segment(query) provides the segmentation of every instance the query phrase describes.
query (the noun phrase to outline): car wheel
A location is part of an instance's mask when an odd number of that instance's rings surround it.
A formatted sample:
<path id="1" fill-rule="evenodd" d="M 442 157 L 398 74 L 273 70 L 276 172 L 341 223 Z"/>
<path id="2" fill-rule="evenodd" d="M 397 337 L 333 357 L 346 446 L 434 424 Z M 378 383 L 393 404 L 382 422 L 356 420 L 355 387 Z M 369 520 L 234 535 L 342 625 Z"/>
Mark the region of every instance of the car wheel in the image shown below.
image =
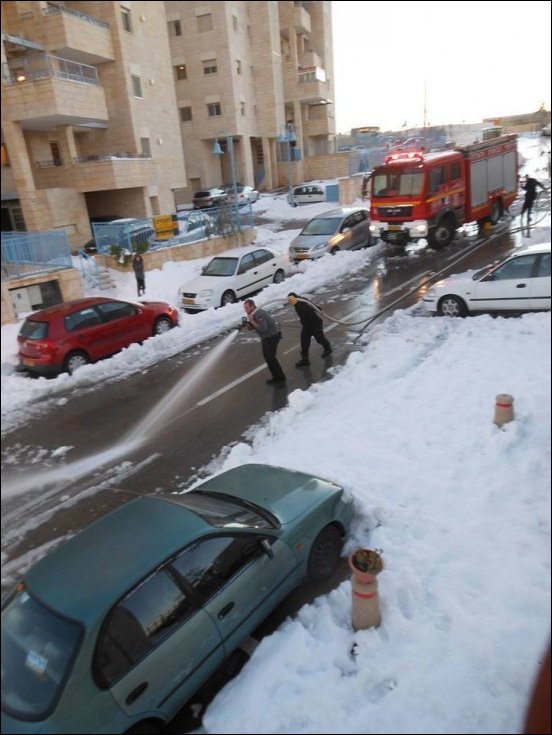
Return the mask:
<path id="1" fill-rule="evenodd" d="M 168 332 L 172 328 L 173 324 L 168 317 L 160 317 L 155 321 L 153 329 L 153 336 L 161 334 Z"/>
<path id="2" fill-rule="evenodd" d="M 331 525 L 323 529 L 316 538 L 313 544 L 309 555 L 307 572 L 309 582 L 319 582 L 330 578 L 335 571 L 338 565 L 343 541 L 339 531 L 335 526 Z"/>
<path id="3" fill-rule="evenodd" d="M 71 353 L 65 358 L 64 365 L 64 370 L 71 375 L 80 367 L 90 363 L 90 359 L 86 353 L 80 351 Z"/>
<path id="4" fill-rule="evenodd" d="M 229 290 L 228 290 L 223 293 L 221 300 L 221 306 L 224 306 L 228 304 L 236 303 L 237 299 L 233 291 Z"/>
<path id="5" fill-rule="evenodd" d="M 467 315 L 468 311 L 465 302 L 460 298 L 453 295 L 446 295 L 439 300 L 438 307 L 438 313 L 444 316 L 457 317 L 463 317 Z"/>
<path id="6" fill-rule="evenodd" d="M 274 275 L 273 282 L 276 284 L 282 283 L 285 279 L 285 274 L 283 270 L 279 269 Z"/>
<path id="7" fill-rule="evenodd" d="M 490 221 L 492 225 L 497 224 L 501 217 L 502 213 L 502 207 L 500 198 L 495 198 L 492 203 L 490 217 Z"/>
<path id="8" fill-rule="evenodd" d="M 450 220 L 448 219 L 442 219 L 437 225 L 428 238 L 430 246 L 434 249 L 437 250 L 444 248 L 452 241 L 454 234 L 454 229 Z"/>

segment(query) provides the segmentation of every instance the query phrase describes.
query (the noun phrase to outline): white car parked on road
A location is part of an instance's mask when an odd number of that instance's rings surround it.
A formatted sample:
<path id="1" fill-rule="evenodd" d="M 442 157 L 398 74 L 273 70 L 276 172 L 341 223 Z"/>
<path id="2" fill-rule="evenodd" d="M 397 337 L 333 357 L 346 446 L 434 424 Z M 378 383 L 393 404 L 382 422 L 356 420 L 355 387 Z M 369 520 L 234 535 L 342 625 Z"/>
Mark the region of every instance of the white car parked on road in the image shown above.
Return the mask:
<path id="1" fill-rule="evenodd" d="M 471 312 L 494 311 L 518 311 L 551 310 L 551 243 L 523 247 L 511 253 L 499 263 L 490 265 L 480 270 L 453 275 L 438 282 L 429 288 L 423 298 L 427 310 L 447 316 L 465 316 Z"/>
<path id="2" fill-rule="evenodd" d="M 185 311 L 190 313 L 218 307 L 237 302 L 241 298 L 252 294 L 272 283 L 281 283 L 285 278 L 290 264 L 286 256 L 266 248 L 252 248 L 244 252 L 231 250 L 213 258 L 203 269 L 200 276 L 179 288 L 179 304 Z"/>

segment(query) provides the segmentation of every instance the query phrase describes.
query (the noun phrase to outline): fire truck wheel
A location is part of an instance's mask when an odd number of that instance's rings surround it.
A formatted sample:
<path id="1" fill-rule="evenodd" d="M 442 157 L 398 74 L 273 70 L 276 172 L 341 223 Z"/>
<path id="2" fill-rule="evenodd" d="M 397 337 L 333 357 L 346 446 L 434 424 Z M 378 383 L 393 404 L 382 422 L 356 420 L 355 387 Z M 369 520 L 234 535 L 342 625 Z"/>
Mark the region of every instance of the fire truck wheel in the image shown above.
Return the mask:
<path id="1" fill-rule="evenodd" d="M 468 311 L 466 305 L 462 299 L 453 295 L 446 295 L 439 300 L 438 307 L 438 313 L 444 316 L 457 317 L 463 317 L 467 315 Z"/>
<path id="2" fill-rule="evenodd" d="M 498 198 L 493 200 L 491 208 L 490 221 L 492 225 L 497 224 L 502 215 L 502 204 L 500 199 Z"/>
<path id="3" fill-rule="evenodd" d="M 452 222 L 448 219 L 444 219 L 439 222 L 431 233 L 430 232 L 429 241 L 430 247 L 437 250 L 444 248 L 452 241 L 454 233 L 454 228 Z"/>

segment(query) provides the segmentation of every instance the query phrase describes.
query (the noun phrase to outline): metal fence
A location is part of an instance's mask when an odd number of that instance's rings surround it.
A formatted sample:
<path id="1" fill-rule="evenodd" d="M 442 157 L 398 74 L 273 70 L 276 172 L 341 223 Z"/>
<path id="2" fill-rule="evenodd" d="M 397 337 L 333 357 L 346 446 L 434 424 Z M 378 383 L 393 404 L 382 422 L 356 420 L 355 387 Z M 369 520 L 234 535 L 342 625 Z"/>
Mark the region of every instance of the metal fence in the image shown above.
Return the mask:
<path id="1" fill-rule="evenodd" d="M 157 240 L 152 220 L 147 219 L 133 220 L 125 222 L 97 223 L 92 224 L 97 253 L 118 256 L 128 255 L 133 252 L 150 250 L 195 242 L 213 237 L 230 235 L 242 230 L 252 229 L 254 225 L 251 204 L 248 203 L 239 207 L 227 204 L 217 208 L 212 207 L 199 210 L 189 210 L 177 212 L 176 222 L 179 232 L 169 239 Z"/>
<path id="2" fill-rule="evenodd" d="M 2 281 L 65 269 L 73 267 L 68 240 L 65 232 L 3 232 L 1 245 Z"/>

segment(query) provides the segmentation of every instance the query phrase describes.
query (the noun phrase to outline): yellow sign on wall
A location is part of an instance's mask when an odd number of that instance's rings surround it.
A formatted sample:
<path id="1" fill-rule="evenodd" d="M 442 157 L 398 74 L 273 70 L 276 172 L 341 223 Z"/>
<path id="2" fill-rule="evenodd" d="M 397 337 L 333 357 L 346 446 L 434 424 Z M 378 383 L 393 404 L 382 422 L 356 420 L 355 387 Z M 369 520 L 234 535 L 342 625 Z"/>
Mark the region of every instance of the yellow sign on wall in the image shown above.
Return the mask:
<path id="1" fill-rule="evenodd" d="M 169 239 L 178 233 L 179 229 L 177 219 L 175 215 L 159 215 L 152 218 L 157 240 L 164 240 Z"/>

